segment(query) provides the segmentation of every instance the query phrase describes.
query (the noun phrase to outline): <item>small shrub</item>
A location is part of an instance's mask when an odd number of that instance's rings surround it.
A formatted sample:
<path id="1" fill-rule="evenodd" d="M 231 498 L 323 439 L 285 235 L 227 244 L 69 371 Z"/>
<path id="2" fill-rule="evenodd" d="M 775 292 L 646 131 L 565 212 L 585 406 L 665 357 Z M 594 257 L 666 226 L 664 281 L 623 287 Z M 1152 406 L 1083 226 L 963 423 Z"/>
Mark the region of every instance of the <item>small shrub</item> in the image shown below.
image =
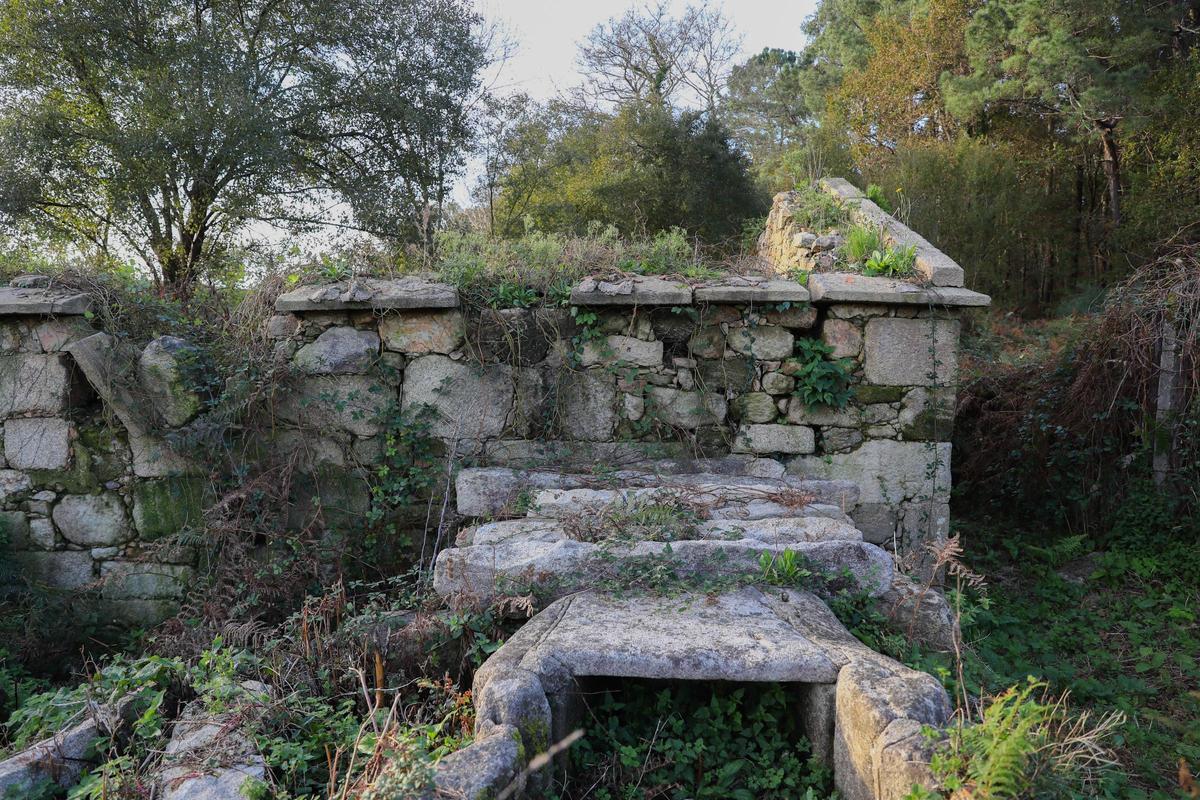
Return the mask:
<path id="1" fill-rule="evenodd" d="M 850 227 L 845 233 L 841 253 L 843 260 L 849 264 L 860 264 L 874 251 L 883 249 L 886 245 L 882 232 L 876 227 L 857 224 Z"/>
<path id="2" fill-rule="evenodd" d="M 829 360 L 833 349 L 820 340 L 811 338 L 798 338 L 795 343 L 794 357 L 785 363 L 785 371 L 797 380 L 793 394 L 809 407 L 822 406 L 841 408 L 848 403 L 852 393 L 851 386 L 852 363 L 849 359 Z"/>
<path id="3" fill-rule="evenodd" d="M 893 214 L 893 208 L 883 189 L 880 185 L 872 183 L 868 185 L 865 193 L 867 198 L 888 214 Z"/>
<path id="4" fill-rule="evenodd" d="M 863 266 L 863 273 L 869 276 L 901 277 L 913 274 L 916 256 L 916 245 L 901 248 L 888 247 L 883 250 L 874 250 L 866 259 Z"/>

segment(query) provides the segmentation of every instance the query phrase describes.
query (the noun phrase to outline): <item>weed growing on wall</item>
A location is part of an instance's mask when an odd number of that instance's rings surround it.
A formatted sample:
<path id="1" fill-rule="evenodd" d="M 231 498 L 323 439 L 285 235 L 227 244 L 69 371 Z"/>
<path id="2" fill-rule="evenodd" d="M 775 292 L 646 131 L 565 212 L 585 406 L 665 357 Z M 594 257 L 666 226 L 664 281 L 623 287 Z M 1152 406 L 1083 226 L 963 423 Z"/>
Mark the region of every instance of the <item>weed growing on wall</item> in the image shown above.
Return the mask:
<path id="1" fill-rule="evenodd" d="M 890 246 L 880 249 L 873 250 L 863 261 L 863 274 L 870 276 L 896 278 L 908 277 L 914 274 L 916 259 L 916 245 L 898 248 Z"/>
<path id="2" fill-rule="evenodd" d="M 845 231 L 841 253 L 842 258 L 848 265 L 857 265 L 863 263 L 873 251 L 883 250 L 886 246 L 886 238 L 882 230 L 878 226 L 859 224 L 855 224 Z"/>
<path id="3" fill-rule="evenodd" d="M 799 227 L 816 232 L 823 232 L 832 228 L 842 228 L 849 222 L 850 216 L 845 206 L 836 198 L 813 183 L 808 183 L 795 191 L 793 219 Z"/>
<path id="4" fill-rule="evenodd" d="M 796 386 L 792 394 L 809 407 L 824 406 L 839 408 L 845 407 L 852 395 L 851 385 L 853 362 L 849 359 L 829 359 L 834 349 L 819 339 L 800 337 L 795 340 L 794 356 L 785 363 L 783 371 L 795 379 Z"/>
<path id="5" fill-rule="evenodd" d="M 569 301 L 570 289 L 586 276 L 621 274 L 670 276 L 686 280 L 705 280 L 757 266 L 753 261 L 704 248 L 679 227 L 661 231 L 649 238 L 623 239 L 614 228 L 592 226 L 584 236 L 570 236 L 532 232 L 513 239 L 499 239 L 476 233 L 449 230 L 438 234 L 434 259 L 421 267 L 437 277 L 456 286 L 466 305 L 499 307 L 562 306 Z"/>

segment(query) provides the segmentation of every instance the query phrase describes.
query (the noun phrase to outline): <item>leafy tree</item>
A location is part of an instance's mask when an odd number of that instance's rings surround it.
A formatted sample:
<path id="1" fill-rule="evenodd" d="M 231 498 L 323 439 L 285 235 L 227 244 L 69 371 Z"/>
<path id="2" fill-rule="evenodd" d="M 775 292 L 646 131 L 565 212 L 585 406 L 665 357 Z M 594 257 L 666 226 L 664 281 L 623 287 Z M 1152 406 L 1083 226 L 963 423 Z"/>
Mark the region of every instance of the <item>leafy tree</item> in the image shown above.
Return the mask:
<path id="1" fill-rule="evenodd" d="M 894 150 L 897 144 L 910 139 L 952 138 L 958 122 L 946 112 L 938 82 L 944 74 L 959 74 L 965 69 L 965 29 L 972 0 L 929 0 L 907 20 L 894 15 L 881 15 L 864 35 L 871 53 L 860 66 L 847 71 L 831 99 L 834 112 L 858 141 L 871 147 Z"/>
<path id="2" fill-rule="evenodd" d="M 503 177 L 499 217 L 511 220 L 528 220 L 537 228 L 550 231 L 584 231 L 592 221 L 614 225 L 625 234 L 651 232 L 682 226 L 711 241 L 737 235 L 745 218 L 765 212 L 765 199 L 758 193 L 749 174 L 747 158 L 733 147 L 726 128 L 712 116 L 692 111 L 676 113 L 656 105 L 628 105 L 612 115 L 553 108 L 543 115 L 535 157 L 519 162 Z M 536 138 L 530 130 L 520 134 Z M 517 232 L 513 224 L 506 232 Z"/>
<path id="3" fill-rule="evenodd" d="M 1168 34 L 1192 5 L 1190 0 L 1156 3 L 1132 3 L 1125 0 L 1001 0 L 981 4 L 966 27 L 966 46 L 970 61 L 969 75 L 947 76 L 943 83 L 949 109 L 962 118 L 984 117 L 997 107 L 1046 117 L 1054 124 L 1062 124 L 1075 136 L 1099 147 L 1106 180 L 1108 209 L 1113 225 L 1121 222 L 1122 175 L 1118 128 L 1137 125 L 1144 120 L 1152 100 L 1145 91 L 1153 68 L 1173 52 Z"/>
<path id="4" fill-rule="evenodd" d="M 440 207 L 470 131 L 466 102 L 478 89 L 487 49 L 478 32 L 479 19 L 464 0 L 12 0 L 0 7 L 0 215 L 70 234 L 106 252 L 115 245 L 139 254 L 161 287 L 186 297 L 211 256 L 253 221 L 299 226 L 333 224 L 409 240 L 428 235 L 429 210 Z"/>
<path id="5" fill-rule="evenodd" d="M 796 52 L 772 48 L 767 48 L 733 69 L 728 80 L 727 97 L 720 113 L 737 139 L 747 146 L 753 158 L 758 161 L 766 160 L 796 143 L 805 128 L 814 122 L 804 91 L 803 80 L 804 66 Z"/>

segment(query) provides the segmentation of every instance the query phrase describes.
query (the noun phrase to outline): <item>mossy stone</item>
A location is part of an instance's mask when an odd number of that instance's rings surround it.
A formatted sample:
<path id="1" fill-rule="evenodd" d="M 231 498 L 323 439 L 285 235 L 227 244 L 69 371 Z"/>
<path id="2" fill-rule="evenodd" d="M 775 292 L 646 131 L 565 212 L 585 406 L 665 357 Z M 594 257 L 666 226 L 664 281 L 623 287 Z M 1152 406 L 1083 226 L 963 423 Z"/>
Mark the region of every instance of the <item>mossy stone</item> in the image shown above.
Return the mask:
<path id="1" fill-rule="evenodd" d="M 199 524 L 202 518 L 206 494 L 206 482 L 201 478 L 193 476 L 181 476 L 152 481 L 140 481 L 133 490 L 133 518 L 142 541 L 152 541 Z"/>
<path id="2" fill-rule="evenodd" d="M 92 456 L 81 440 L 77 439 L 71 443 L 72 454 L 71 467 L 65 470 L 29 470 L 28 474 L 34 486 L 54 487 L 58 490 L 68 494 L 89 494 L 99 489 L 101 485 L 101 481 L 91 468 Z"/>
<path id="3" fill-rule="evenodd" d="M 754 358 L 744 356 L 727 359 L 713 360 L 699 360 L 697 369 L 703 389 L 710 392 L 732 391 L 740 393 L 749 391 L 755 376 Z"/>

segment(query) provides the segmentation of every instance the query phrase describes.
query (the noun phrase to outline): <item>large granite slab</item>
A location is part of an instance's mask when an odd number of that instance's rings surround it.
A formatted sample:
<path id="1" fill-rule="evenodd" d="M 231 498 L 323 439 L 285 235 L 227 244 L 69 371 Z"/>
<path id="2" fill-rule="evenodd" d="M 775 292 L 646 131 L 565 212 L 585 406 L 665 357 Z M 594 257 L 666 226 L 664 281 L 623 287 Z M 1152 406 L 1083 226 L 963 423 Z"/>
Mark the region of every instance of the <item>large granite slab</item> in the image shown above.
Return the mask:
<path id="1" fill-rule="evenodd" d="M 275 310 L 282 312 L 339 311 L 345 310 L 454 308 L 459 305 L 458 291 L 452 286 L 417 276 L 406 276 L 391 279 L 362 278 L 334 283 L 304 286 L 281 295 L 275 303 Z"/>

